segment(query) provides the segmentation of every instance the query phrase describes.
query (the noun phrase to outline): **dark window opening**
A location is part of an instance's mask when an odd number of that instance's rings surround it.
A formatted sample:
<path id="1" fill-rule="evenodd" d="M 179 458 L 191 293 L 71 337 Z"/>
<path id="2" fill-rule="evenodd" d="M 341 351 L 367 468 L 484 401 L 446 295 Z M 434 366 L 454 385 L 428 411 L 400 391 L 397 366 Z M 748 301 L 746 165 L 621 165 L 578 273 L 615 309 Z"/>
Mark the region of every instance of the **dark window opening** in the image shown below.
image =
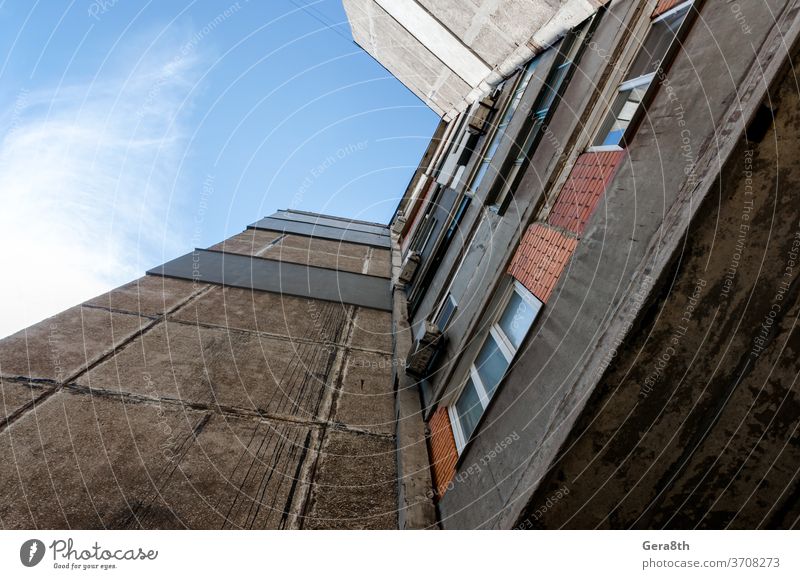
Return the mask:
<path id="1" fill-rule="evenodd" d="M 773 126 L 775 111 L 767 105 L 762 103 L 758 108 L 754 116 L 746 130 L 746 138 L 749 143 L 758 143 L 762 141 Z"/>

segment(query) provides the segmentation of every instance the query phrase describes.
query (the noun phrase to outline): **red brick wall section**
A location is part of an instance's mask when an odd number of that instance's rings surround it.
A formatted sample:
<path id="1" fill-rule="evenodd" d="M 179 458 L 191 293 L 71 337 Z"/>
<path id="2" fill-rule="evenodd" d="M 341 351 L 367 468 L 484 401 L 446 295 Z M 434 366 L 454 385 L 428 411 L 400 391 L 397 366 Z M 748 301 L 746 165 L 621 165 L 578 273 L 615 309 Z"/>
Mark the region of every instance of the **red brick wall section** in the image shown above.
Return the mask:
<path id="1" fill-rule="evenodd" d="M 447 409 L 446 407 L 440 407 L 433 415 L 429 421 L 430 435 L 430 448 L 433 476 L 433 483 L 438 499 L 442 497 L 446 491 L 448 485 L 455 474 L 455 467 L 458 455 Z"/>
<path id="2" fill-rule="evenodd" d="M 535 223 L 528 228 L 512 260 L 508 273 L 515 278 L 544 303 L 546 303 L 577 244 L 577 239 L 568 236 L 557 230 L 540 223 Z"/>
<path id="3" fill-rule="evenodd" d="M 549 215 L 548 222 L 552 225 L 566 229 L 578 235 L 582 234 L 588 221 L 604 192 L 623 156 L 624 151 L 612 151 L 608 152 L 588 152 L 583 154 L 578 158 Z"/>
<path id="4" fill-rule="evenodd" d="M 657 5 L 652 15 L 652 19 L 657 17 L 680 4 L 686 0 L 660 0 Z"/>

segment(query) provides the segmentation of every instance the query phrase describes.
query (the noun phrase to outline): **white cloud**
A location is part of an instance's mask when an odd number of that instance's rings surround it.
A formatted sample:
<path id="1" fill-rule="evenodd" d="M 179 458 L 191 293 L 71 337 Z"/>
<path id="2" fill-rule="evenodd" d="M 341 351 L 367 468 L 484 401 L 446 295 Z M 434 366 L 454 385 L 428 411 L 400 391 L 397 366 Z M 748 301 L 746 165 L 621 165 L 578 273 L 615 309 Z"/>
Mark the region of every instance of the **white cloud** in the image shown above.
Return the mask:
<path id="1" fill-rule="evenodd" d="M 0 122 L 0 265 L 4 274 L 0 286 L 0 338 L 102 292 L 140 276 L 145 269 L 186 250 L 186 239 L 175 208 L 183 203 L 177 169 L 185 153 L 185 99 L 197 78 L 198 60 L 179 51 L 176 58 L 159 58 L 156 66 L 141 65 L 129 76 L 113 81 L 75 85 L 49 91 L 21 91 Z"/>

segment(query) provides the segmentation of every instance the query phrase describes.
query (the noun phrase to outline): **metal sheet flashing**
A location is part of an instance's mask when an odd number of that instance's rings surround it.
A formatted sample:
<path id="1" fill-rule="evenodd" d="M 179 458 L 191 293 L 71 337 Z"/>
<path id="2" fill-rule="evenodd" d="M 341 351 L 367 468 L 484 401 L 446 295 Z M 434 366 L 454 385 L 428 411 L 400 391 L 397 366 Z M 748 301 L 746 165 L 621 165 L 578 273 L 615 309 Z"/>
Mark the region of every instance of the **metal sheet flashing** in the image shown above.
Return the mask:
<path id="1" fill-rule="evenodd" d="M 298 264 L 264 259 L 251 256 L 199 249 L 150 270 L 147 274 L 255 290 L 336 302 L 387 311 L 392 311 L 391 283 L 389 279 Z"/>
<path id="2" fill-rule="evenodd" d="M 387 249 L 391 248 L 391 236 L 346 228 L 271 217 L 266 217 L 248 226 L 250 228 L 269 230 L 343 242 L 365 245 Z"/>
<path id="3" fill-rule="evenodd" d="M 271 218 L 294 222 L 307 223 L 315 225 L 334 227 L 339 229 L 356 231 L 385 236 L 389 236 L 388 226 L 370 225 L 327 216 L 317 215 L 311 215 L 281 210 L 270 216 Z"/>

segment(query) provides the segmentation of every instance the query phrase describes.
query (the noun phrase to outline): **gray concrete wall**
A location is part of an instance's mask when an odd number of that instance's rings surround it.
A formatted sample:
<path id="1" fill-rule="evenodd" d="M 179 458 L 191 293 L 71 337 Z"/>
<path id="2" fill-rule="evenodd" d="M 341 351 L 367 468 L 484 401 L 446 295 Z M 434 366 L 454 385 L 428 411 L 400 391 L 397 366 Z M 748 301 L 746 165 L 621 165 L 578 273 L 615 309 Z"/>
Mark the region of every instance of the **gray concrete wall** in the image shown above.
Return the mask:
<path id="1" fill-rule="evenodd" d="M 716 159 L 730 156 L 743 122 L 741 107 L 750 113 L 758 102 L 757 91 L 764 86 L 762 68 L 786 57 L 780 34 L 786 34 L 796 18 L 796 11 L 785 9 L 791 2 L 773 1 L 744 10 L 750 30 L 746 41 L 757 50 L 760 63 L 742 51 L 742 25 L 727 3 L 708 3 L 668 74 L 671 92 L 662 87 L 636 137 L 626 159 L 587 228 L 573 258 L 516 363 L 487 410 L 475 440 L 460 460 L 461 469 L 490 455 L 499 441 L 513 435 L 519 439 L 491 459 L 480 476 L 463 478 L 439 503 L 444 527 L 512 527 L 551 465 L 598 380 L 605 359 L 625 326 L 625 306 L 638 294 L 650 295 L 647 275 L 657 276 L 663 267 L 664 244 L 679 242 L 688 225 L 687 208 L 697 209 L 698 198 L 690 195 L 719 195 L 708 191 L 720 167 Z M 686 181 L 687 160 L 681 156 L 688 126 L 690 133 L 690 162 L 697 158 L 696 177 L 702 188 Z M 683 104 L 683 126 L 677 125 L 676 104 Z"/>

